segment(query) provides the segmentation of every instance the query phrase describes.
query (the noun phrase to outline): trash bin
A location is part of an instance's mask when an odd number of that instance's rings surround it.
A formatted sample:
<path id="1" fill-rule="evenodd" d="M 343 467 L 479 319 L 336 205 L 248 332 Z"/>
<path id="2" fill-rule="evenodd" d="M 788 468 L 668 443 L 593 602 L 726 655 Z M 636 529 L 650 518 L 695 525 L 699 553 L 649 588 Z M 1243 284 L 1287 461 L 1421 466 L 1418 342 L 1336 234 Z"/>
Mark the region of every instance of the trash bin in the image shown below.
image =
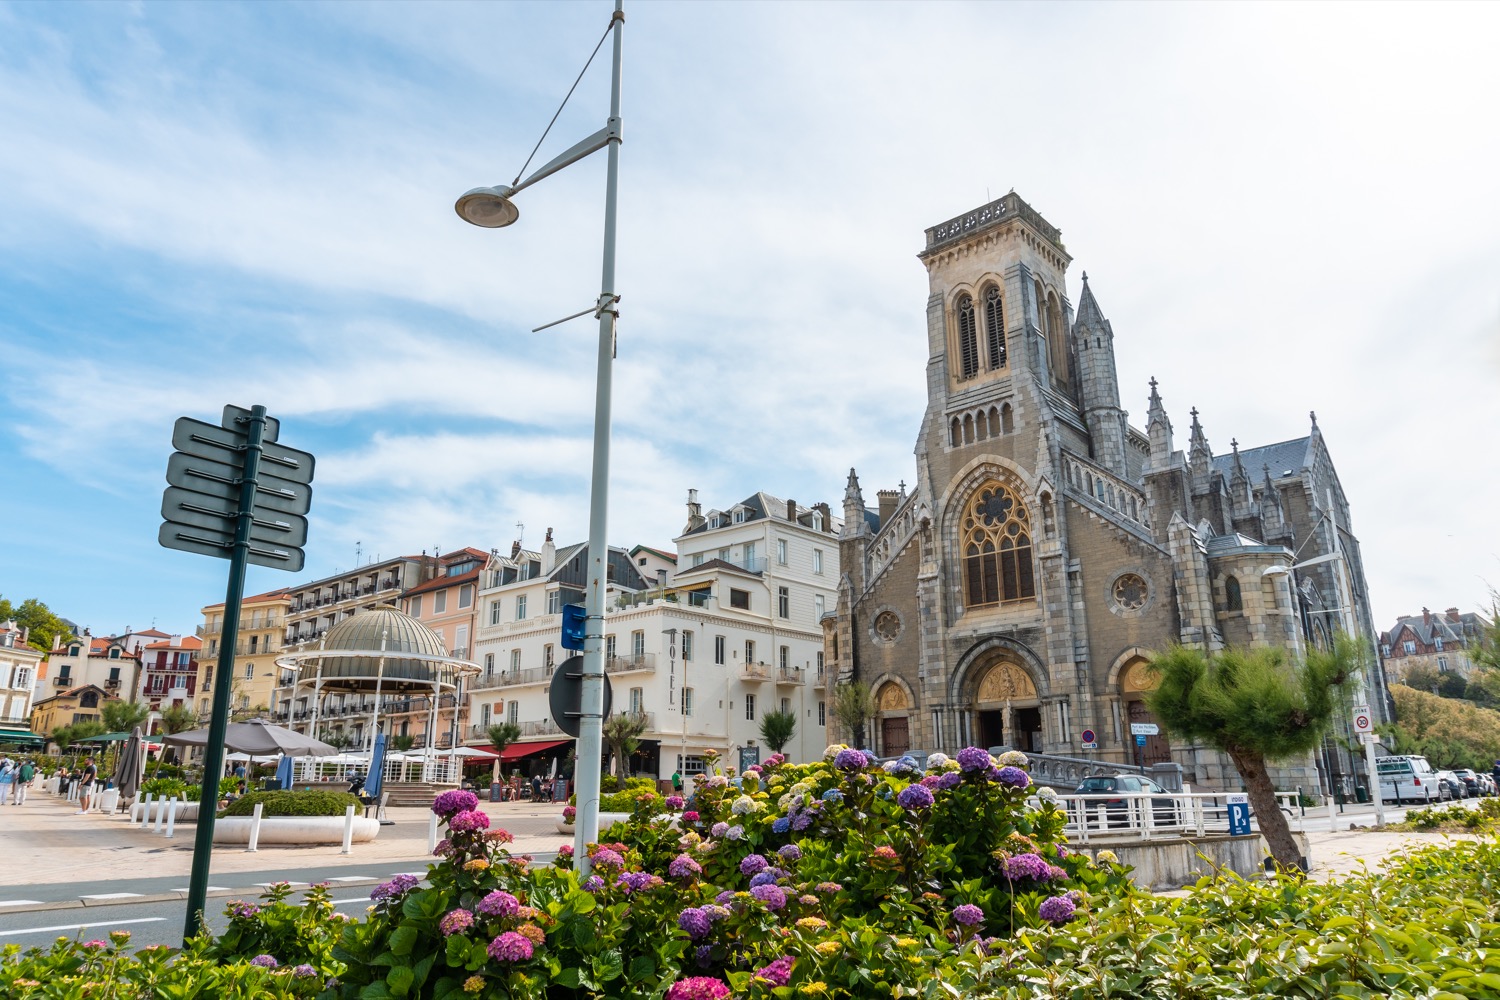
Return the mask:
<path id="1" fill-rule="evenodd" d="M 1357 802 L 1362 804 L 1370 801 L 1368 790 L 1363 786 L 1356 786 L 1355 793 Z"/>
<path id="2" fill-rule="evenodd" d="M 490 802 L 501 802 L 501 792 L 502 786 L 500 781 L 492 781 L 490 788 Z"/>

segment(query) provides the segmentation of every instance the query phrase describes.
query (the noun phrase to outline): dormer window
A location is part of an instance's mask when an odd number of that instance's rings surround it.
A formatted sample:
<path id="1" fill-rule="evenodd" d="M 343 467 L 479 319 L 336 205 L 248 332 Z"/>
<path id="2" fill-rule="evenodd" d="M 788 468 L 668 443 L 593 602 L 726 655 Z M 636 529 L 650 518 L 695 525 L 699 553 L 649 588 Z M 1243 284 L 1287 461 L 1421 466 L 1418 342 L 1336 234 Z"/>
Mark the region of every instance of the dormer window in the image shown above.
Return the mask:
<path id="1" fill-rule="evenodd" d="M 109 652 L 109 659 L 120 659 L 121 651 L 119 647 L 112 647 Z"/>
<path id="2" fill-rule="evenodd" d="M 81 647 L 76 645 L 69 647 L 68 655 L 74 657 L 79 656 L 81 652 Z"/>
<path id="3" fill-rule="evenodd" d="M 815 512 L 811 516 L 811 526 L 813 530 L 818 531 L 823 530 L 823 522 L 821 512 Z"/>
<path id="4" fill-rule="evenodd" d="M 734 523 L 743 523 L 747 518 L 747 508 L 739 507 L 734 510 L 733 515 L 733 519 Z"/>

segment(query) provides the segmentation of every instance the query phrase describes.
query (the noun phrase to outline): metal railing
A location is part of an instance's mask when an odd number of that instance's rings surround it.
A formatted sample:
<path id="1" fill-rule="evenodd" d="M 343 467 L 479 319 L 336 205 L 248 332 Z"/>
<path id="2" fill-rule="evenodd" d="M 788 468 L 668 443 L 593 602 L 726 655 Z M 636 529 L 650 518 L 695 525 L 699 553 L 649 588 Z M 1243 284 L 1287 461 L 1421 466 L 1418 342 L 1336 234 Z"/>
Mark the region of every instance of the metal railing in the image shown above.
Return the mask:
<path id="1" fill-rule="evenodd" d="M 826 687 L 826 668 L 820 667 L 815 669 L 815 674 L 812 683 L 813 689 L 821 690 Z"/>
<path id="2" fill-rule="evenodd" d="M 1078 758 L 1061 755 L 1028 752 L 1026 754 L 1028 761 L 1027 767 L 1035 782 L 1065 790 L 1072 790 L 1086 777 L 1126 773 L 1149 777 L 1170 791 L 1182 789 L 1181 766 L 1174 763 L 1165 763 L 1149 766 L 1140 766 L 1090 758 Z M 998 753 L 1013 749 L 1009 747 L 990 747 L 991 753 Z"/>
<path id="3" fill-rule="evenodd" d="M 1068 816 L 1065 832 L 1070 843 L 1086 843 L 1104 841 L 1157 840 L 1229 834 L 1228 792 L 1203 793 L 1123 793 L 1104 792 L 1087 795 L 1058 795 L 1055 800 Z M 1293 832 L 1304 830 L 1303 815 L 1296 792 L 1277 792 L 1277 798 Z M 1034 808 L 1040 805 L 1040 797 L 1034 796 L 1027 802 Z"/>
<path id="4" fill-rule="evenodd" d="M 799 685 L 804 683 L 804 671 L 802 667 L 794 666 L 778 666 L 776 677 L 777 685 Z"/>
<path id="5" fill-rule="evenodd" d="M 506 687 L 545 683 L 549 682 L 553 671 L 546 668 L 526 668 L 528 669 L 498 671 L 491 673 L 481 673 L 468 682 L 468 690 L 473 691 L 490 690 Z"/>
<path id="6" fill-rule="evenodd" d="M 759 681 L 770 680 L 773 670 L 769 664 L 762 662 L 743 662 L 740 669 L 740 676 L 742 680 Z"/>
<path id="7" fill-rule="evenodd" d="M 651 653 L 643 653 L 627 656 L 611 656 L 606 659 L 605 668 L 606 673 L 647 672 L 654 672 L 656 668 L 656 655 Z"/>
<path id="8" fill-rule="evenodd" d="M 566 736 L 552 719 L 526 721 L 520 723 L 521 735 L 526 736 L 555 735 Z"/>

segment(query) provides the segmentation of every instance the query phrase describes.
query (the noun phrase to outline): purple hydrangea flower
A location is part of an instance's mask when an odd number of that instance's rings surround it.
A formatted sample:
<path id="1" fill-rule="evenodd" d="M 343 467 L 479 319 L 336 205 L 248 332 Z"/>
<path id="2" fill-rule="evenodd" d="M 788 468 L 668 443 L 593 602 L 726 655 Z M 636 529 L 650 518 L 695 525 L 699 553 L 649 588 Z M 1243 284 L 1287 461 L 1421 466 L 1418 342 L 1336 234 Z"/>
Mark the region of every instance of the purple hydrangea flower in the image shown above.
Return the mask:
<path id="1" fill-rule="evenodd" d="M 253 917 L 260 912 L 260 907 L 256 904 L 238 901 L 230 904 L 230 913 L 233 918 L 242 919 L 248 919 Z"/>
<path id="2" fill-rule="evenodd" d="M 712 956 L 712 946 L 707 944 L 697 946 L 695 950 L 695 960 L 698 967 L 702 969 L 710 968 Z"/>
<path id="3" fill-rule="evenodd" d="M 605 881 L 598 874 L 588 876 L 582 885 L 583 889 L 591 893 L 597 893 L 605 888 Z"/>
<path id="4" fill-rule="evenodd" d="M 666 797 L 664 803 L 667 808 L 674 810 L 681 810 L 685 804 L 685 799 L 679 795 L 674 794 Z"/>
<path id="5" fill-rule="evenodd" d="M 773 833 L 782 834 L 789 832 L 791 825 L 791 821 L 789 817 L 781 817 L 773 821 L 772 828 Z"/>
<path id="6" fill-rule="evenodd" d="M 952 917 L 955 923 L 964 926 L 973 926 L 982 923 L 984 919 L 984 914 L 981 908 L 972 904 L 962 904 L 952 910 Z"/>
<path id="7" fill-rule="evenodd" d="M 990 754 L 982 748 L 970 746 L 960 750 L 956 758 L 962 771 L 969 772 L 988 770 L 992 765 Z"/>
<path id="8" fill-rule="evenodd" d="M 770 865 L 764 856 L 758 854 L 749 854 L 739 863 L 739 870 L 743 875 L 752 876 L 766 870 Z"/>
<path id="9" fill-rule="evenodd" d="M 838 883 L 829 881 L 818 883 L 814 888 L 819 892 L 827 894 L 837 893 L 843 891 L 842 885 Z"/>
<path id="10" fill-rule="evenodd" d="M 761 885 L 775 884 L 777 880 L 777 875 L 771 870 L 767 870 L 754 875 L 750 880 L 749 885 L 752 889 Z"/>
<path id="11" fill-rule="evenodd" d="M 442 793 L 435 798 L 432 807 L 432 811 L 441 817 L 448 817 L 460 812 L 473 810 L 477 808 L 479 802 L 478 798 L 474 793 L 463 790 L 451 790 Z"/>
<path id="12" fill-rule="evenodd" d="M 727 906 L 734 898 L 734 892 L 729 890 L 723 890 L 715 898 L 716 904 Z"/>
<path id="13" fill-rule="evenodd" d="M 256 956 L 250 960 L 250 964 L 260 967 L 269 969 L 278 967 L 279 963 L 273 956 L 266 954 L 262 954 Z"/>
<path id="14" fill-rule="evenodd" d="M 795 960 L 790 956 L 784 956 L 755 971 L 755 978 L 767 981 L 778 987 L 787 986 L 790 981 L 792 967 Z"/>
<path id="15" fill-rule="evenodd" d="M 727 840 L 736 841 L 743 839 L 745 832 L 743 825 L 736 824 L 729 827 L 725 835 Z"/>
<path id="16" fill-rule="evenodd" d="M 702 873 L 702 866 L 686 853 L 677 855 L 669 865 L 669 876 L 676 878 L 684 878 Z"/>
<path id="17" fill-rule="evenodd" d="M 777 911 L 785 907 L 787 900 L 787 895 L 781 887 L 772 884 L 753 887 L 750 891 L 752 896 L 763 903 L 772 911 Z"/>
<path id="18" fill-rule="evenodd" d="M 956 772 L 946 772 L 938 776 L 937 787 L 943 790 L 950 790 L 958 786 L 962 781 L 962 773 Z"/>
<path id="19" fill-rule="evenodd" d="M 450 911 L 442 918 L 439 925 L 441 932 L 446 936 L 451 936 L 462 932 L 472 926 L 474 919 L 471 911 L 461 908 Z"/>
<path id="20" fill-rule="evenodd" d="M 927 775 L 920 779 L 920 784 L 929 789 L 941 787 L 941 775 Z"/>
<path id="21" fill-rule="evenodd" d="M 1047 881 L 1052 877 L 1051 873 L 1054 868 L 1038 855 L 1034 853 L 1024 853 L 1006 859 L 1003 866 L 1005 877 L 1011 881 L 1029 880 L 1041 882 Z"/>
<path id="22" fill-rule="evenodd" d="M 624 859 L 618 852 L 609 848 L 600 848 L 594 854 L 592 860 L 595 867 L 623 867 Z"/>
<path id="23" fill-rule="evenodd" d="M 465 810 L 452 815 L 448 822 L 450 832 L 465 832 L 490 828 L 490 820 L 486 813 L 476 810 Z"/>
<path id="24" fill-rule="evenodd" d="M 487 949 L 489 956 L 497 961 L 516 962 L 528 960 L 533 956 L 533 943 L 520 933 L 513 931 L 506 931 L 492 940 Z"/>
<path id="25" fill-rule="evenodd" d="M 664 883 L 660 877 L 647 872 L 625 872 L 618 877 L 616 884 L 623 887 L 627 893 L 642 891 L 657 887 Z"/>
<path id="26" fill-rule="evenodd" d="M 713 837 L 724 837 L 729 828 L 729 823 L 720 821 L 713 824 L 710 829 L 710 835 Z"/>
<path id="27" fill-rule="evenodd" d="M 902 808 L 912 811 L 931 807 L 934 803 L 934 797 L 931 790 L 921 784 L 912 784 L 901 791 L 897 797 L 897 802 Z"/>
<path id="28" fill-rule="evenodd" d="M 827 803 L 842 802 L 844 797 L 843 792 L 838 789 L 831 789 L 824 792 L 821 797 L 822 801 Z"/>
<path id="29" fill-rule="evenodd" d="M 293 968 L 292 972 L 294 977 L 299 978 L 310 978 L 317 975 L 317 971 L 311 964 L 299 964 Z"/>
<path id="30" fill-rule="evenodd" d="M 780 848 L 777 853 L 780 858 L 785 861 L 792 862 L 799 860 L 802 856 L 802 850 L 795 844 L 787 844 Z"/>
<path id="31" fill-rule="evenodd" d="M 420 881 L 418 877 L 408 874 L 401 874 L 384 883 L 376 886 L 371 892 L 370 898 L 375 901 L 380 901 L 393 899 L 416 887 Z"/>
<path id="32" fill-rule="evenodd" d="M 869 763 L 868 759 L 863 751 L 854 749 L 846 749 L 838 752 L 834 759 L 834 766 L 841 771 L 856 772 L 864 769 Z"/>
<path id="33" fill-rule="evenodd" d="M 502 890 L 495 890 L 486 895 L 475 907 L 478 913 L 485 915 L 504 918 L 514 916 L 520 907 L 519 900 L 514 895 Z"/>
<path id="34" fill-rule="evenodd" d="M 710 933 L 712 920 L 701 908 L 689 907 L 680 912 L 677 923 L 679 928 L 686 932 L 691 938 L 695 939 L 703 937 Z"/>
<path id="35" fill-rule="evenodd" d="M 1074 902 L 1065 896 L 1055 896 L 1044 900 L 1039 907 L 1039 917 L 1055 925 L 1060 925 L 1066 923 L 1074 917 L 1076 910 Z"/>
<path id="36" fill-rule="evenodd" d="M 725 906 L 715 903 L 706 905 L 701 908 L 711 921 L 716 921 L 727 918 L 731 913 Z"/>
<path id="37" fill-rule="evenodd" d="M 813 820 L 813 814 L 809 812 L 799 812 L 791 819 L 791 827 L 793 831 L 798 832 L 805 831 L 811 824 Z"/>
<path id="38" fill-rule="evenodd" d="M 1022 769 L 1012 766 L 1000 768 L 996 777 L 999 783 L 1016 788 L 1027 788 L 1031 783 L 1030 776 Z"/>

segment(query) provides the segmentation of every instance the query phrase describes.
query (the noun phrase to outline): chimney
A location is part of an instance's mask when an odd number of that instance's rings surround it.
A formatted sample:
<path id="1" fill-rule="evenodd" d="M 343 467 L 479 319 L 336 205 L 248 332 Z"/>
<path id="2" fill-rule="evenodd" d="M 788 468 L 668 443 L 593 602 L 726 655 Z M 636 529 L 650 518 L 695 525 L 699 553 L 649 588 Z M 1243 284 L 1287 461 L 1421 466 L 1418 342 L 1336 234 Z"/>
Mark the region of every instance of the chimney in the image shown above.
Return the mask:
<path id="1" fill-rule="evenodd" d="M 797 520 L 797 506 L 795 500 L 787 499 L 787 505 L 786 516 L 788 521 L 795 523 Z"/>
<path id="2" fill-rule="evenodd" d="M 556 548 L 553 539 L 553 529 L 548 526 L 542 549 L 542 574 L 548 574 L 555 568 L 556 560 Z"/>
<path id="3" fill-rule="evenodd" d="M 1428 608 L 1424 607 L 1422 611 L 1424 627 L 1430 627 L 1432 620 L 1430 612 Z"/>
<path id="4" fill-rule="evenodd" d="M 832 525 L 831 510 L 829 506 L 826 502 L 821 502 L 814 505 L 814 509 L 820 512 L 822 516 L 822 521 L 823 531 L 830 533 L 832 532 Z"/>
<path id="5" fill-rule="evenodd" d="M 698 491 L 691 488 L 688 492 L 687 510 L 688 518 L 684 533 L 693 531 L 703 526 L 706 522 L 701 513 L 701 506 L 698 500 Z"/>
<path id="6" fill-rule="evenodd" d="M 519 554 L 521 550 L 521 541 L 517 539 L 512 542 L 511 557 L 512 559 L 516 558 Z"/>
<path id="7" fill-rule="evenodd" d="M 1451 607 L 1445 610 L 1447 618 L 1450 622 L 1459 623 L 1461 620 L 1459 610 L 1457 607 Z"/>
<path id="8" fill-rule="evenodd" d="M 656 570 L 657 585 L 658 589 L 665 590 L 667 583 L 667 570 L 663 568 Z"/>
<path id="9" fill-rule="evenodd" d="M 900 501 L 900 494 L 898 490 L 884 489 L 878 491 L 878 514 L 881 529 L 885 527 L 898 506 Z"/>

